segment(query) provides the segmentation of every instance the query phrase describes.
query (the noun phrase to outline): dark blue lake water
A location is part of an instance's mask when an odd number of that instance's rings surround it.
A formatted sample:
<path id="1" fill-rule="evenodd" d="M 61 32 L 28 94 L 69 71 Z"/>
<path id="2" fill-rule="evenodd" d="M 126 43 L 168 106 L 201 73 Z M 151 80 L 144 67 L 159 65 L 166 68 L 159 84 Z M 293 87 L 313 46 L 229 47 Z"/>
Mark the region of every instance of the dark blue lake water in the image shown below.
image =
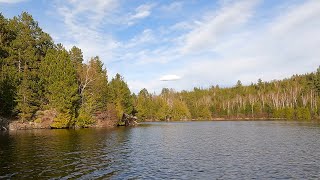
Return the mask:
<path id="1" fill-rule="evenodd" d="M 62 130 L 40 130 L 5 132 L 0 132 L 0 179 L 67 179 L 71 178 L 86 179 L 208 179 L 320 179 L 320 125 L 316 123 L 288 122 L 269 121 L 213 122 L 192 122 L 146 123 L 136 127 L 128 128 L 98 129 Z"/>

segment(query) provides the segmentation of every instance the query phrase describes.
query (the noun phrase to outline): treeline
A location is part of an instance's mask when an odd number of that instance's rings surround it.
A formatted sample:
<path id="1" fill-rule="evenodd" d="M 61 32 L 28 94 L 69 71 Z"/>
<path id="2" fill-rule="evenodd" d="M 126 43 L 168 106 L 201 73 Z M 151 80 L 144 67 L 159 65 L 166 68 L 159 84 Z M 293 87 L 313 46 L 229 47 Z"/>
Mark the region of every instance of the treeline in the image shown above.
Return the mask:
<path id="1" fill-rule="evenodd" d="M 40 117 L 47 111 L 51 111 L 54 116 L 54 120 L 50 127 L 57 128 L 66 128 L 74 126 L 85 127 L 94 123 L 98 120 L 102 120 L 119 119 L 123 113 L 131 113 L 133 109 L 133 98 L 129 89 L 122 77 L 118 74 L 108 83 L 107 71 L 103 66 L 102 61 L 97 57 L 93 57 L 86 63 L 83 62 L 83 55 L 81 49 L 74 47 L 68 52 L 61 44 L 55 44 L 49 34 L 43 32 L 36 21 L 29 14 L 24 12 L 20 16 L 7 19 L 0 13 L 0 115 L 7 117 L 16 117 L 23 121 L 41 121 Z"/>
<path id="2" fill-rule="evenodd" d="M 295 119 L 304 120 L 319 119 L 320 111 L 320 100 L 319 96 L 320 90 L 320 68 L 314 73 L 299 75 L 295 75 L 288 79 L 263 82 L 260 78 L 257 83 L 253 83 L 248 86 L 243 86 L 240 80 L 234 87 L 228 88 L 221 88 L 218 86 L 213 86 L 207 89 L 196 88 L 192 91 L 188 91 L 176 92 L 171 89 L 163 89 L 160 95 L 151 94 L 145 89 L 141 90 L 136 98 L 135 103 L 138 113 L 139 118 L 145 120 L 188 120 L 192 119 L 199 120 L 204 120 L 224 118 L 224 119 L 263 118 Z"/>

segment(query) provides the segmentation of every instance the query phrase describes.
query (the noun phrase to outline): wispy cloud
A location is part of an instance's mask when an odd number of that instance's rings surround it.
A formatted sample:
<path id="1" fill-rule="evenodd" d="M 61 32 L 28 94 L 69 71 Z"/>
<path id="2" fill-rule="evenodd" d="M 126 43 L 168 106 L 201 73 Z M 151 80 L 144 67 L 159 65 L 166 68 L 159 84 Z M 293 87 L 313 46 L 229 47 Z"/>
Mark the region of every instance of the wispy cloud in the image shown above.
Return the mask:
<path id="1" fill-rule="evenodd" d="M 155 40 L 155 37 L 152 30 L 150 29 L 146 29 L 142 31 L 141 34 L 139 34 L 134 37 L 123 44 L 123 47 L 128 48 L 133 48 L 137 46 L 140 46 L 147 43 L 151 42 Z"/>
<path id="2" fill-rule="evenodd" d="M 245 85 L 256 81 L 260 78 L 267 80 L 285 78 L 297 73 L 304 73 L 313 71 L 319 64 L 320 51 L 318 49 L 320 46 L 320 37 L 317 35 L 320 30 L 320 1 L 309 0 L 302 3 L 289 6 L 282 8 L 280 13 L 273 9 L 274 13 L 273 16 L 268 16 L 265 20 L 266 23 L 262 23 L 258 20 L 253 18 L 259 5 L 259 1 L 242 1 L 235 4 L 227 2 L 213 15 L 204 14 L 201 20 L 181 21 L 182 26 L 187 32 L 180 35 L 177 39 L 181 43 L 174 43 L 168 48 L 172 53 L 165 53 L 161 56 L 144 51 L 144 57 L 155 57 L 148 63 L 160 62 L 166 59 L 166 63 L 171 64 L 178 61 L 181 65 L 166 71 L 167 74 L 178 74 L 183 76 L 184 78 L 169 86 L 178 90 L 188 89 L 201 86 L 207 87 L 211 85 L 218 84 L 224 86 L 229 86 L 236 83 L 238 79 L 242 80 Z M 160 91 L 167 84 L 158 84 L 151 80 L 144 82 L 150 90 Z M 181 49 L 184 51 L 176 51 Z"/>
<path id="3" fill-rule="evenodd" d="M 198 26 L 192 30 L 192 31 L 185 35 L 185 45 L 182 49 L 182 53 L 188 53 L 196 51 L 197 52 L 205 50 L 212 50 L 217 42 L 223 37 L 227 34 L 231 33 L 238 29 L 249 20 L 252 15 L 254 11 L 254 7 L 258 4 L 256 0 L 245 0 L 243 1 L 239 1 L 235 3 L 229 3 L 223 7 L 216 13 L 207 15 L 200 21 Z"/>
<path id="4" fill-rule="evenodd" d="M 24 1 L 28 1 L 26 0 L 0 0 L 0 3 L 6 3 L 10 4 L 19 3 Z"/>
<path id="5" fill-rule="evenodd" d="M 117 46 L 118 42 L 114 40 L 112 36 L 104 33 L 103 26 L 107 17 L 111 15 L 118 6 L 118 2 L 115 0 L 94 0 L 90 1 L 72 0 L 65 1 L 56 1 L 56 10 L 61 17 L 66 29 L 67 33 L 63 35 L 59 39 L 69 48 L 74 45 L 78 46 L 82 49 L 86 57 L 87 58 L 98 55 L 104 57 L 112 57 L 113 51 Z"/>
<path id="6" fill-rule="evenodd" d="M 190 84 L 197 86 L 213 84 L 228 85 L 233 82 L 236 83 L 237 79 L 241 80 L 245 83 L 255 82 L 259 78 L 266 80 L 278 79 L 287 77 L 297 73 L 304 73 L 313 71 L 319 64 L 320 51 L 317 50 L 320 45 L 320 37 L 317 35 L 320 30 L 320 24 L 318 20 L 320 17 L 320 2 L 311 0 L 298 5 L 288 7 L 282 10 L 281 14 L 277 14 L 273 17 L 269 17 L 268 23 L 264 24 L 255 24 L 255 27 L 247 26 L 245 28 L 237 29 L 237 33 L 228 33 L 228 37 L 215 41 L 214 46 L 214 52 L 206 55 L 202 54 L 202 59 L 200 60 L 196 57 L 190 57 L 189 62 L 182 67 L 180 74 L 184 74 L 184 76 L 189 82 L 182 81 L 179 87 L 190 88 Z M 208 43 L 202 48 L 211 48 L 213 44 Z"/>
<path id="7" fill-rule="evenodd" d="M 137 21 L 145 18 L 151 15 L 152 11 L 152 9 L 154 6 L 154 4 L 143 4 L 141 5 L 136 8 L 134 13 L 128 15 L 127 21 L 126 19 L 128 25 L 132 25 L 136 23 Z"/>
<path id="8" fill-rule="evenodd" d="M 163 87 L 174 88 L 178 90 L 189 89 L 195 86 L 208 86 L 216 84 L 227 86 L 234 85 L 239 78 L 245 84 L 254 82 L 259 78 L 266 80 L 284 78 L 296 73 L 303 73 L 312 71 L 319 65 L 320 29 L 320 1 L 312 0 L 271 3 L 265 0 L 223 0 L 212 2 L 201 2 L 172 1 L 168 3 L 151 1 L 125 6 L 122 1 L 106 0 L 81 1 L 77 0 L 56 0 L 56 10 L 65 27 L 61 28 L 65 33 L 53 34 L 61 37 L 58 41 L 70 47 L 75 44 L 82 49 L 86 57 L 99 55 L 112 73 L 119 72 L 125 77 L 133 91 L 136 92 L 143 88 L 153 91 L 160 92 Z M 185 16 L 181 17 L 174 13 L 179 11 Z M 202 3 L 203 7 L 196 7 Z M 149 23 L 151 19 L 154 23 Z"/>
<path id="9" fill-rule="evenodd" d="M 181 10 L 181 9 L 183 6 L 183 2 L 181 1 L 173 1 L 175 2 L 170 2 L 172 3 L 168 4 L 161 6 L 161 10 L 167 13 L 170 13 L 175 12 Z"/>

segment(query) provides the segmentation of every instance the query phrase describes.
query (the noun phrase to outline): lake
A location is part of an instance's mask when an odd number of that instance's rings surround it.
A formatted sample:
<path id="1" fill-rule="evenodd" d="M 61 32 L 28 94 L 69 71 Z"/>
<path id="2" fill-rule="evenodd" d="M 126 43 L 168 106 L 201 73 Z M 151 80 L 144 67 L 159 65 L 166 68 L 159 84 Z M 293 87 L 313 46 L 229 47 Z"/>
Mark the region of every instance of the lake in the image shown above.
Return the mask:
<path id="1" fill-rule="evenodd" d="M 0 179 L 6 179 L 10 178 L 17 179 L 67 179 L 71 178 L 86 179 L 200 179 L 320 179 L 320 123 L 268 121 L 230 121 L 216 122 L 204 121 L 202 122 L 174 122 L 144 123 L 137 127 L 126 128 L 122 127 L 111 129 L 48 130 L 39 130 L 4 132 L 0 132 Z"/>

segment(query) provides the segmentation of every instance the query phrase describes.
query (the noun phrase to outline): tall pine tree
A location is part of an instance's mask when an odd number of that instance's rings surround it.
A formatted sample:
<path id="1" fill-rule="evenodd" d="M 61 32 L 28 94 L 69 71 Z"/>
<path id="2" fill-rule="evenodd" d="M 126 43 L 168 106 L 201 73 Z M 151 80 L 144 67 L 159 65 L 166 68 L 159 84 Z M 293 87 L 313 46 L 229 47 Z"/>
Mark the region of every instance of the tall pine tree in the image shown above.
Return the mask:
<path id="1" fill-rule="evenodd" d="M 10 43 L 14 40 L 15 36 L 15 34 L 8 26 L 9 22 L 0 12 L 0 115 L 4 116 L 8 116 L 12 115 L 12 112 L 15 107 L 16 103 L 15 104 L 16 88 L 17 84 L 16 71 L 14 65 L 8 60 L 10 60 L 9 56 L 11 55 L 9 54 L 10 48 Z"/>
<path id="2" fill-rule="evenodd" d="M 317 71 L 315 73 L 313 83 L 315 88 L 318 93 L 320 93 L 320 67 L 318 67 Z"/>
<path id="3" fill-rule="evenodd" d="M 132 113 L 133 107 L 133 99 L 131 95 L 130 89 L 129 89 L 127 84 L 123 79 L 120 74 L 116 74 L 116 76 L 110 81 L 109 86 L 109 96 L 110 100 L 114 105 L 116 109 L 118 116 L 118 118 L 121 118 L 122 114 L 125 113 Z"/>
<path id="4" fill-rule="evenodd" d="M 14 40 L 12 40 L 10 44 L 9 55 L 7 59 L 7 64 L 12 67 L 14 67 L 16 71 L 17 84 L 17 94 L 15 100 L 17 104 L 16 109 L 18 113 L 22 120 L 31 120 L 36 111 L 40 108 L 41 102 L 41 96 L 42 86 L 39 80 L 39 66 L 41 61 L 44 57 L 48 48 L 52 47 L 53 43 L 49 35 L 43 32 L 36 21 L 29 14 L 24 12 L 20 16 L 16 17 L 9 21 L 8 27 L 14 32 L 15 36 Z"/>
<path id="5" fill-rule="evenodd" d="M 57 118 L 55 118 L 54 122 L 51 126 L 55 128 L 64 128 L 72 126 L 74 123 L 75 116 L 77 109 L 76 109 L 79 97 L 77 91 L 78 93 L 78 87 L 76 75 L 76 71 L 71 60 L 67 51 L 60 44 L 54 49 L 48 50 L 47 54 L 44 60 L 42 61 L 40 69 L 41 75 L 41 81 L 44 86 L 44 91 L 46 102 L 45 109 L 55 109 L 59 114 Z"/>

